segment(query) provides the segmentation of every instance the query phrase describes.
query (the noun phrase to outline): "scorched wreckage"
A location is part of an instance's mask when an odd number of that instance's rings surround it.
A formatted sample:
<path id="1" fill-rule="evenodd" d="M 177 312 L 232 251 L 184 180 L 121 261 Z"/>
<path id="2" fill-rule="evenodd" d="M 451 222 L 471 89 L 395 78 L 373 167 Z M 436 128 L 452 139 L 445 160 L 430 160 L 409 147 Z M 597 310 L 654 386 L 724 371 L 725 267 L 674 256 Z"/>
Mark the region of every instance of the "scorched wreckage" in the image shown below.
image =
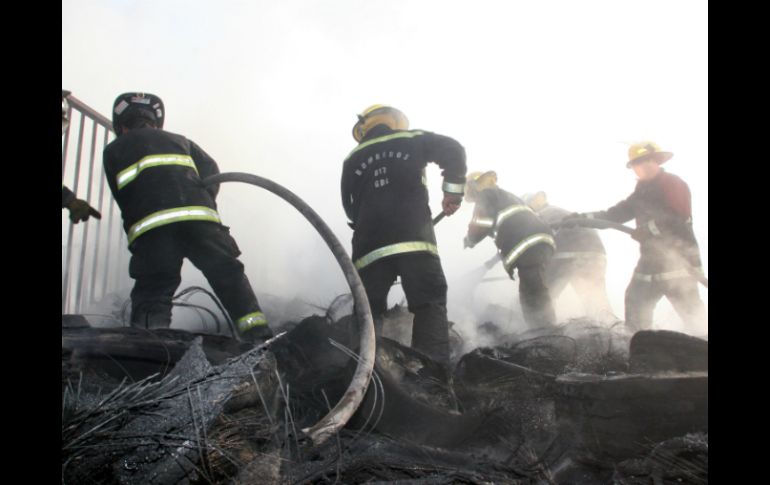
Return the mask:
<path id="1" fill-rule="evenodd" d="M 707 316 L 696 285 L 707 285 L 693 231 L 688 185 L 659 166 L 673 156 L 650 141 L 631 145 L 627 162 L 640 179 L 633 194 L 607 211 L 579 214 L 548 206 L 544 193 L 518 196 L 499 188 L 495 171 L 467 173 L 464 147 L 455 139 L 424 130 L 410 130 L 405 114 L 391 106 L 374 105 L 361 112 L 352 132 L 358 145 L 342 161 L 341 202 L 353 233 L 352 258 L 318 214 L 298 196 L 274 181 L 247 173 L 220 173 L 216 162 L 194 142 L 164 130 L 165 108 L 159 97 L 139 92 L 119 95 L 112 109 L 112 126 L 117 136 L 103 151 L 104 177 L 122 216 L 134 287 L 129 301 L 116 303 L 111 310 L 119 324 L 93 326 L 85 314 L 62 312 L 62 483 L 398 483 L 421 484 L 468 483 L 708 483 L 708 342 L 677 331 L 652 330 L 652 310 L 664 295 L 688 324 L 701 324 Z M 338 262 L 350 290 L 319 311 L 268 321 L 245 275 L 239 249 L 217 212 L 216 197 L 223 183 L 242 182 L 271 192 L 295 207 L 319 233 Z M 464 242 L 468 248 L 490 236 L 499 252 L 468 278 L 481 289 L 486 271 L 499 262 L 507 274 L 524 318 L 515 322 L 478 318 L 472 324 L 489 345 L 476 346 L 447 316 L 447 286 L 433 228 L 445 216 L 452 216 L 464 201 L 476 205 Z M 606 254 L 596 229 L 624 230 L 640 243 L 640 258 L 626 293 L 625 318 L 615 317 L 607 301 L 604 277 Z M 62 203 L 73 223 L 104 224 L 100 211 L 78 196 L 63 185 Z M 194 307 L 217 326 L 206 333 L 170 328 L 173 306 Z M 557 322 L 553 301 L 571 283 L 585 305 L 585 316 Z M 442 168 L 442 211 L 434 218 L 428 206 L 425 166 L 432 161 Z M 199 268 L 214 289 L 188 288 L 179 293 L 181 263 L 186 257 Z M 72 105 L 89 114 L 83 103 L 63 90 L 64 160 Z M 406 306 L 387 307 L 387 295 L 396 281 L 403 286 Z M 214 310 L 186 302 L 191 293 L 205 293 L 216 303 Z M 622 225 L 635 218 L 636 229 Z"/>

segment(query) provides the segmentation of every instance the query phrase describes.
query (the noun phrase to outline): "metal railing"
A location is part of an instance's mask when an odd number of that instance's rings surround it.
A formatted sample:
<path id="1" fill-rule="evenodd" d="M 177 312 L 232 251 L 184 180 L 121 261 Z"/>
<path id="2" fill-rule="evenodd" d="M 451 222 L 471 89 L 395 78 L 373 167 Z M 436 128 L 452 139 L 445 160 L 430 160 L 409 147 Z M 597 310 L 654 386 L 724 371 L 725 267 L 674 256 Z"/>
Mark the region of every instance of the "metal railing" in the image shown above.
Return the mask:
<path id="1" fill-rule="evenodd" d="M 126 237 L 122 228 L 120 212 L 106 184 L 102 162 L 102 150 L 115 137 L 111 121 L 70 94 L 67 99 L 70 107 L 69 114 L 70 124 L 62 139 L 62 182 L 79 197 L 101 212 L 102 220 L 91 219 L 74 225 L 70 222 L 67 210 L 62 210 L 62 314 L 82 314 L 109 294 L 125 291 L 131 286 L 128 270 L 128 254 Z"/>

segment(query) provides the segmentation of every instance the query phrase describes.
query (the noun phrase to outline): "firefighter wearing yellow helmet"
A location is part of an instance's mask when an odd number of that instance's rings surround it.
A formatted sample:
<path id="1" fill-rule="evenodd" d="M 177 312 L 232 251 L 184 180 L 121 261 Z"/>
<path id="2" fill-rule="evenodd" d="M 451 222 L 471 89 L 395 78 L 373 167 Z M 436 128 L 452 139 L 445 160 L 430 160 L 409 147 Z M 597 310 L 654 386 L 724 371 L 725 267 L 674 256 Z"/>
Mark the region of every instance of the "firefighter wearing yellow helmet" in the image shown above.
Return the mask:
<path id="1" fill-rule="evenodd" d="M 467 178 L 466 200 L 475 204 L 474 214 L 469 226 L 464 242 L 465 247 L 473 247 L 488 236 L 494 239 L 505 269 L 513 280 L 515 268 L 519 270 L 519 297 L 525 322 L 531 328 L 545 327 L 555 325 L 556 318 L 548 288 L 545 282 L 545 269 L 555 249 L 555 243 L 552 231 L 522 199 L 498 187 L 496 173 L 492 171 L 471 173 Z"/>
<path id="2" fill-rule="evenodd" d="M 591 319 L 607 324 L 615 323 L 619 320 L 612 311 L 606 288 L 606 251 L 597 229 L 582 227 L 561 227 L 555 233 L 556 251 L 546 268 L 545 277 L 554 304 L 558 307 L 557 300 L 569 284 L 580 299 L 586 314 Z M 535 193 L 522 195 L 522 198 L 547 225 L 552 226 L 559 223 L 572 212 L 550 204 L 545 192 L 540 191 Z"/>
<path id="3" fill-rule="evenodd" d="M 375 329 L 380 334 L 383 315 L 387 309 L 387 294 L 396 277 L 400 275 L 409 309 L 414 315 L 412 347 L 443 363 L 449 363 L 449 336 L 446 306 L 447 284 L 438 254 L 428 201 L 425 171 L 428 162 L 436 162 L 443 171 L 443 190 L 442 211 L 449 216 L 460 207 L 465 186 L 466 158 L 464 148 L 452 138 L 423 130 L 409 130 L 408 118 L 399 110 L 387 105 L 374 105 L 362 111 L 351 132 L 358 144 L 344 161 L 341 178 L 342 205 L 353 229 L 352 256 L 366 290 L 375 320 Z"/>
<path id="4" fill-rule="evenodd" d="M 691 332 L 700 331 L 707 322 L 705 307 L 698 292 L 697 281 L 692 275 L 693 270 L 702 271 L 699 248 L 692 226 L 691 194 L 688 185 L 679 177 L 664 170 L 661 165 L 673 157 L 673 153 L 664 151 L 652 140 L 630 144 L 626 166 L 634 171 L 638 180 L 635 190 L 629 197 L 606 210 L 576 215 L 622 223 L 635 218 L 636 228 L 632 237 L 640 242 L 640 257 L 625 294 L 625 314 L 626 326 L 632 331 L 652 328 L 654 309 L 658 301 L 665 295 Z"/>
<path id="5" fill-rule="evenodd" d="M 407 130 L 409 126 L 408 120 L 404 113 L 397 109 L 389 106 L 379 104 L 375 104 L 365 109 L 362 113 L 358 115 L 358 120 L 353 129 L 353 136 L 356 141 L 360 143 L 362 139 L 371 128 L 378 125 L 385 125 L 394 130 Z"/>

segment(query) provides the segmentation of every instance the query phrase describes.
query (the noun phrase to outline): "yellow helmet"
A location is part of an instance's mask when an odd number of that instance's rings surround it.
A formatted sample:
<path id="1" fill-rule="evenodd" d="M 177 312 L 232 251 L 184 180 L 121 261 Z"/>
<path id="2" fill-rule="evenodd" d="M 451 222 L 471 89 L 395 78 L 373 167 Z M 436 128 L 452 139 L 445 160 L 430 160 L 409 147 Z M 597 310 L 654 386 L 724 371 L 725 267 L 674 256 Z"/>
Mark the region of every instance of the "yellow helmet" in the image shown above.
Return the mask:
<path id="1" fill-rule="evenodd" d="M 488 188 L 495 187 L 497 183 L 497 174 L 493 171 L 482 172 L 476 171 L 477 172 L 472 172 L 466 176 L 466 182 L 465 198 L 466 202 L 474 202 L 480 192 Z"/>
<path id="2" fill-rule="evenodd" d="M 633 164 L 642 162 L 647 160 L 652 159 L 659 164 L 663 164 L 668 160 L 673 157 L 673 153 L 661 151 L 661 149 L 658 145 L 651 141 L 643 141 L 630 145 L 628 152 L 628 161 L 626 165 L 629 169 Z"/>
<path id="3" fill-rule="evenodd" d="M 523 201 L 531 208 L 536 211 L 539 210 L 547 205 L 547 199 L 546 195 L 544 191 L 539 191 L 533 194 L 532 193 L 524 194 L 522 197 Z"/>
<path id="4" fill-rule="evenodd" d="M 409 126 L 408 120 L 404 113 L 397 109 L 387 105 L 375 104 L 365 109 L 362 113 L 358 115 L 358 120 L 354 126 L 352 132 L 354 139 L 359 143 L 369 130 L 376 125 L 383 124 L 395 130 L 406 130 Z"/>

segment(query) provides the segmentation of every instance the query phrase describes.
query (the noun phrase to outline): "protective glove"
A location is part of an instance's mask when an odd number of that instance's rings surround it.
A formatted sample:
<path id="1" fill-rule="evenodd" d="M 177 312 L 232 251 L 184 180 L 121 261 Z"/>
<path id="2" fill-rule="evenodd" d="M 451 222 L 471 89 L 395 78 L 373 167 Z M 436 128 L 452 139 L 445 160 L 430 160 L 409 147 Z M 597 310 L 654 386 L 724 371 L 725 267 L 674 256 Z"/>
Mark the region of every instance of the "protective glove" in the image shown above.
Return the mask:
<path id="1" fill-rule="evenodd" d="M 643 227 L 638 227 L 634 229 L 633 233 L 631 234 L 631 238 L 639 242 L 643 242 L 653 236 L 652 235 L 649 230 L 642 226 Z"/>
<path id="2" fill-rule="evenodd" d="M 85 200 L 75 198 L 69 203 L 68 207 L 70 214 L 70 220 L 75 224 L 79 222 L 88 220 L 90 216 L 92 216 L 97 219 L 101 219 L 101 213 L 89 205 Z"/>
<path id="3" fill-rule="evenodd" d="M 449 216 L 456 212 L 459 208 L 462 202 L 462 196 L 454 194 L 445 193 L 444 197 L 442 201 L 442 208 L 444 213 Z"/>
<path id="4" fill-rule="evenodd" d="M 581 213 L 573 212 L 562 219 L 558 225 L 562 228 L 574 228 L 580 226 L 578 221 L 583 220 L 587 218 L 585 214 Z"/>

